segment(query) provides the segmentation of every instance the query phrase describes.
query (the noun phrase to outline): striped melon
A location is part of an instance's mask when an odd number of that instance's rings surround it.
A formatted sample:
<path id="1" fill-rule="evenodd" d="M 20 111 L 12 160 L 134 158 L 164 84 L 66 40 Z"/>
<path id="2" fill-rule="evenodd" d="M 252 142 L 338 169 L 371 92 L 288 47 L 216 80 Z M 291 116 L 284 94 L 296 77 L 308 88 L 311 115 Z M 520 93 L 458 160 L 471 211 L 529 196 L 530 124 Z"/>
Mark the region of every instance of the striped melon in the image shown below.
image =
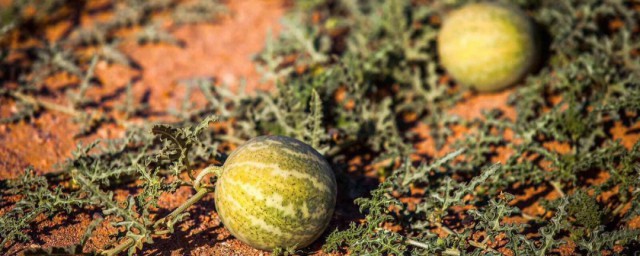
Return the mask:
<path id="1" fill-rule="evenodd" d="M 252 139 L 234 151 L 225 162 L 215 189 L 215 202 L 218 215 L 227 229 L 238 239 L 256 248 L 270 251 L 277 247 L 284 248 L 301 248 L 310 244 L 322 234 L 331 219 L 336 201 L 337 187 L 335 177 L 329 165 L 322 156 L 310 146 L 292 138 L 279 136 L 263 136 Z"/>
<path id="2" fill-rule="evenodd" d="M 512 6 L 493 3 L 478 3 L 467 5 L 447 15 L 438 36 L 438 53 L 442 64 L 449 74 L 460 84 L 474 88 L 479 91 L 493 91 L 502 89 L 519 81 L 534 67 L 539 57 L 539 48 L 534 26 L 531 20 L 521 11 Z"/>

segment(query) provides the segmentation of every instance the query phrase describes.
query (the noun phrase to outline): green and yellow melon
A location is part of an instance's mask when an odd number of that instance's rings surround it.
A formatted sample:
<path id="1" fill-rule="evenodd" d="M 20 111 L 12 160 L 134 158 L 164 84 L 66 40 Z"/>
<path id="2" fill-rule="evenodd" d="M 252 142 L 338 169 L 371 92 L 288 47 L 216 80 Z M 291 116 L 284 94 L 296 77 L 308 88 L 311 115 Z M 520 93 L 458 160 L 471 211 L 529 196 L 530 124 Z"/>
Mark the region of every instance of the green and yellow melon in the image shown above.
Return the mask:
<path id="1" fill-rule="evenodd" d="M 227 229 L 238 239 L 256 248 L 270 251 L 277 247 L 284 248 L 301 248 L 310 244 L 320 236 L 326 228 L 332 216 L 336 202 L 337 186 L 334 174 L 326 160 L 310 146 L 293 138 L 278 136 L 263 136 L 252 139 L 241 146 L 230 155 L 224 164 L 215 189 L 215 202 L 218 215 Z"/>
<path id="2" fill-rule="evenodd" d="M 540 49 L 535 27 L 532 21 L 521 11 L 513 6 L 494 3 L 477 3 L 467 5 L 450 13 L 445 18 L 437 40 L 440 62 L 450 75 L 459 83 L 482 92 L 500 90 L 517 82 L 533 69 L 539 59 Z"/>

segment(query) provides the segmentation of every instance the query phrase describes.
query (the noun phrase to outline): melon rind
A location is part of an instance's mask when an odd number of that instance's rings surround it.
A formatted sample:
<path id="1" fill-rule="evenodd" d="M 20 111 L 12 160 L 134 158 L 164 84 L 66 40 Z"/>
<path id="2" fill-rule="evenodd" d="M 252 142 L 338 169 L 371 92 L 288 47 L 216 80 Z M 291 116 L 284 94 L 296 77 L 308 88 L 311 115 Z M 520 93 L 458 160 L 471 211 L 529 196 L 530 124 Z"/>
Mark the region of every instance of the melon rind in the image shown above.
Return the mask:
<path id="1" fill-rule="evenodd" d="M 505 88 L 519 81 L 536 66 L 539 56 L 539 42 L 533 22 L 521 11 L 513 6 L 494 3 L 476 3 L 467 5 L 447 15 L 438 36 L 438 51 L 441 64 L 456 81 L 464 86 L 470 87 L 482 92 L 495 91 Z"/>
<path id="2" fill-rule="evenodd" d="M 336 202 L 337 188 L 334 174 L 326 160 L 310 146 L 292 138 L 280 136 L 261 136 L 248 141 L 233 152 L 225 162 L 215 190 L 215 203 L 218 214 L 223 223 L 233 236 L 255 248 L 269 251 L 277 248 L 302 248 L 310 244 L 320 236 L 326 228 L 332 216 Z"/>

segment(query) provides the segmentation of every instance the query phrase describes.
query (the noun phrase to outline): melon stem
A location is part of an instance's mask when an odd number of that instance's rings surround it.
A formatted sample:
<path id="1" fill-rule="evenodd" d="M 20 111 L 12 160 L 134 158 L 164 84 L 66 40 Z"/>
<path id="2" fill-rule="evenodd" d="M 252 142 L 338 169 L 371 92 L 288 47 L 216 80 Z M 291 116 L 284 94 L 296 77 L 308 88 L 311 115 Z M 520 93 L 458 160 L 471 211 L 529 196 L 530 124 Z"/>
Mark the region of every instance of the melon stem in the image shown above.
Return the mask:
<path id="1" fill-rule="evenodd" d="M 200 191 L 203 188 L 200 183 L 204 177 L 210 174 L 214 174 L 219 177 L 221 173 L 222 169 L 223 168 L 219 166 L 215 166 L 211 165 L 200 172 L 196 178 L 193 183 L 193 186 L 196 191 Z M 204 188 L 208 188 L 212 190 L 213 186 L 208 186 Z"/>
<path id="2" fill-rule="evenodd" d="M 212 165 L 202 170 L 193 182 L 193 186 L 196 191 L 196 193 L 185 202 L 169 214 L 166 216 L 158 220 L 151 226 L 153 235 L 163 235 L 173 233 L 172 223 L 171 222 L 191 206 L 199 201 L 210 192 L 213 192 L 214 185 L 201 186 L 200 183 L 204 177 L 210 174 L 214 174 L 218 177 L 221 172 L 223 167 Z M 101 252 L 102 255 L 117 255 L 134 246 L 136 241 L 131 238 L 127 238 L 124 242 L 112 249 Z"/>

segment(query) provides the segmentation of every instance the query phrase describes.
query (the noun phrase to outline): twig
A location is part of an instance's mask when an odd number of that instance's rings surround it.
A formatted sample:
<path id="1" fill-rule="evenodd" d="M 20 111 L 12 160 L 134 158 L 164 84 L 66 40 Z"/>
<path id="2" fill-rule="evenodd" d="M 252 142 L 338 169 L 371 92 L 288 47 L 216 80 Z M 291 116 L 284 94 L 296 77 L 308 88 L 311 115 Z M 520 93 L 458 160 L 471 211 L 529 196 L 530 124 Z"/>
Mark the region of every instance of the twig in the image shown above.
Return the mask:
<path id="1" fill-rule="evenodd" d="M 566 195 L 563 191 L 560 183 L 556 181 L 551 181 L 550 183 L 559 194 L 561 198 L 564 197 L 566 197 Z"/>
<path id="2" fill-rule="evenodd" d="M 77 118 L 82 117 L 84 113 L 79 112 L 73 108 L 53 103 L 47 101 L 39 100 L 31 96 L 24 94 L 20 92 L 11 92 L 11 95 L 17 99 L 28 103 L 34 105 L 45 108 L 51 110 L 63 113 Z"/>
<path id="3" fill-rule="evenodd" d="M 209 174 L 219 174 L 221 167 L 215 166 L 210 166 L 200 172 L 200 173 L 194 182 L 194 187 L 197 191 L 197 193 L 188 199 L 188 200 L 166 216 L 156 221 L 152 226 L 155 229 L 167 223 L 178 216 L 187 209 L 194 204 L 199 201 L 210 192 L 213 192 L 213 187 L 201 187 L 199 184 L 204 177 Z M 126 241 L 125 241 L 112 249 L 101 252 L 101 254 L 106 255 L 118 255 L 129 248 L 135 244 L 134 239 L 130 238 L 126 238 Z M 154 235 L 162 235 L 166 234 L 171 233 L 169 229 L 160 229 L 153 232 Z"/>
<path id="4" fill-rule="evenodd" d="M 27 95 L 20 92 L 10 92 L 10 95 L 17 99 L 39 107 L 58 112 L 68 115 L 72 117 L 77 118 L 91 117 L 91 115 L 83 112 L 81 112 L 72 107 L 62 105 L 54 103 L 48 101 L 40 100 L 32 96 Z M 126 128 L 137 125 L 133 122 L 125 120 L 121 120 L 113 118 L 112 121 L 116 124 Z"/>

